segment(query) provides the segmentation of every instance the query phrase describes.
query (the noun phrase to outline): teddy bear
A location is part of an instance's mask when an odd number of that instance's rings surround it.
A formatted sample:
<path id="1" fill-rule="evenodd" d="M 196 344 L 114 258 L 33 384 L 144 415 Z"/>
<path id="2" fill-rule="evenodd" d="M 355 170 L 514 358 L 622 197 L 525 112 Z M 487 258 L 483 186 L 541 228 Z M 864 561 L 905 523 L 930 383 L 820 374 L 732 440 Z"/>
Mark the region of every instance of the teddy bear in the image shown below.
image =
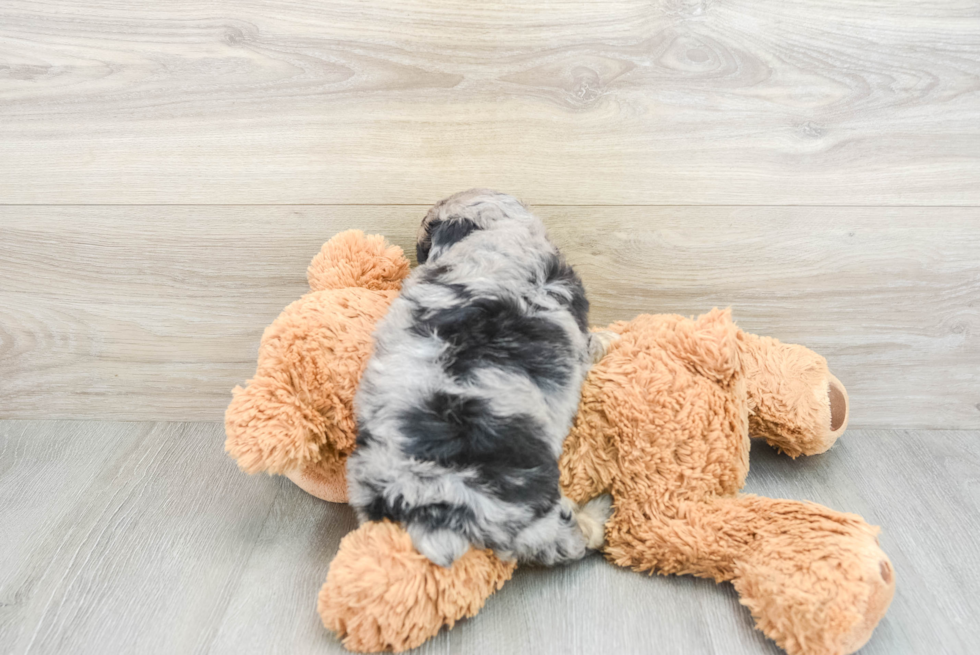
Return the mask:
<path id="1" fill-rule="evenodd" d="M 746 333 L 735 325 L 729 311 L 715 309 L 697 318 L 645 314 L 603 328 L 614 336 L 604 357 L 594 365 L 583 386 L 579 409 L 560 461 L 562 491 L 579 504 L 606 493 L 614 500 L 602 552 L 611 563 L 647 573 L 686 574 L 732 583 L 760 630 L 791 655 L 851 654 L 867 642 L 895 593 L 895 572 L 876 537 L 878 530 L 859 517 L 810 503 L 740 494 L 749 468 L 750 437 L 761 438 L 790 457 L 819 454 L 829 449 L 846 429 L 849 405 L 846 389 L 829 371 L 825 359 L 804 347 Z M 236 387 L 226 414 L 226 449 L 244 471 L 285 475 L 306 491 L 329 502 L 346 501 L 345 462 L 358 440 L 352 401 L 371 350 L 371 333 L 411 269 L 401 249 L 354 229 L 327 241 L 307 271 L 311 292 L 288 306 L 262 336 L 256 373 L 245 387 Z M 416 551 L 403 527 L 386 521 L 363 524 L 343 539 L 317 600 L 320 617 L 351 651 L 368 652 L 410 649 L 479 609 L 512 576 L 517 563 L 498 558 L 492 551 L 473 548 L 448 568 L 438 567 Z"/>

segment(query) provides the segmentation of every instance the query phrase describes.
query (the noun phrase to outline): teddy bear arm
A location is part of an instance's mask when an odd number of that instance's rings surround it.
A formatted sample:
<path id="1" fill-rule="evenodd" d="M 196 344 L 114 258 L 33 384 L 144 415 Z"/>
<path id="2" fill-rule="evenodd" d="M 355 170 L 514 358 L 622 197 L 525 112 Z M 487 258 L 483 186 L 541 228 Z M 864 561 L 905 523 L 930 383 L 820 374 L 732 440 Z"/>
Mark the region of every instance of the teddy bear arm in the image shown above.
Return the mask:
<path id="1" fill-rule="evenodd" d="M 770 337 L 761 337 L 740 331 L 738 337 L 740 355 L 751 411 L 750 420 L 750 436 L 766 439 L 768 443 L 791 456 L 819 454 L 829 449 L 847 428 L 849 404 L 846 390 L 839 380 L 830 373 L 825 358 L 802 346 L 782 343 Z"/>
<path id="2" fill-rule="evenodd" d="M 609 428 L 600 412 L 582 410 L 579 414 L 573 427 L 563 446 L 563 451 L 559 461 L 560 483 L 563 493 L 577 504 L 583 504 L 607 491 L 611 488 L 617 457 L 614 444 L 605 436 Z M 582 406 L 589 401 L 584 400 Z"/>
<path id="3" fill-rule="evenodd" d="M 817 504 L 746 495 L 683 503 L 654 517 L 648 504 L 631 511 L 630 504 L 617 501 L 617 511 L 606 530 L 606 556 L 615 563 L 639 570 L 673 574 L 690 574 L 733 583 L 743 605 L 748 607 L 761 630 L 791 655 L 841 655 L 854 652 L 864 644 L 887 609 L 895 590 L 895 577 L 891 562 L 877 544 L 877 530 L 855 515 L 839 513 Z"/>

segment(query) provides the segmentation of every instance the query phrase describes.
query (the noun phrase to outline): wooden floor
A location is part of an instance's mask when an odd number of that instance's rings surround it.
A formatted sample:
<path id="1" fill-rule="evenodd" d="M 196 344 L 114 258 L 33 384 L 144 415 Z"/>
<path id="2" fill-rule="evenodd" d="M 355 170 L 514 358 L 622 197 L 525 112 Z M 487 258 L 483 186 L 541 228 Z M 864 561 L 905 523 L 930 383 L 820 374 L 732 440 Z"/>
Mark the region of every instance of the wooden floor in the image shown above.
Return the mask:
<path id="1" fill-rule="evenodd" d="M 342 536 L 356 525 L 350 508 L 316 500 L 281 478 L 243 476 L 222 452 L 223 426 L 213 423 L 146 423 L 0 421 L 0 515 L 4 520 L 0 538 L 0 653 L 112 653 L 341 653 L 343 648 L 320 626 L 315 610 L 316 595 Z M 884 528 L 880 541 L 896 567 L 899 593 L 864 654 L 970 653 L 980 638 L 980 551 L 980 458 L 975 447 L 980 432 L 853 431 L 826 455 L 793 461 L 756 442 L 747 490 L 771 496 L 814 500 L 834 508 L 857 512 Z M 736 655 L 781 652 L 756 631 L 730 585 L 684 577 L 650 577 L 613 567 L 598 556 L 562 569 L 521 569 L 478 616 L 435 638 L 417 652 L 498 654 L 639 653 Z"/>
<path id="2" fill-rule="evenodd" d="M 420 216 L 438 198 L 472 186 L 496 187 L 528 201 L 585 280 L 595 325 L 658 311 L 691 315 L 729 304 L 743 329 L 810 346 L 824 355 L 851 395 L 851 434 L 826 456 L 793 462 L 756 447 L 750 491 L 822 502 L 878 523 L 899 575 L 895 604 L 864 653 L 967 653 L 977 644 L 980 424 L 980 17 L 975 0 L 596 0 L 479 2 L 471 0 L 0 0 L 0 420 L 0 549 L 0 653 L 327 653 L 339 650 L 315 617 L 313 600 L 340 538 L 354 524 L 349 509 L 317 502 L 282 480 L 244 477 L 222 453 L 221 418 L 233 388 L 253 374 L 261 330 L 305 290 L 305 266 L 326 239 L 349 227 L 383 233 L 410 252 Z M 424 653 L 772 653 L 728 587 L 686 578 L 644 578 L 593 559 L 562 570 L 521 572 L 478 617 L 420 649 Z"/>

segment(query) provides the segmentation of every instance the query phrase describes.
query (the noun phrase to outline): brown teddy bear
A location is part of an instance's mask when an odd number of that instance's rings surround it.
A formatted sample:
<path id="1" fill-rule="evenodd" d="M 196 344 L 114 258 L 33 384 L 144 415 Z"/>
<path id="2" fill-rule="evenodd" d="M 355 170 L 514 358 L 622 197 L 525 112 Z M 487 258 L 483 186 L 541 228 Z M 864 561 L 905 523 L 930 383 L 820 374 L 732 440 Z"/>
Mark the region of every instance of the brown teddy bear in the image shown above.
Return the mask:
<path id="1" fill-rule="evenodd" d="M 606 527 L 604 553 L 608 561 L 640 571 L 691 575 L 732 582 L 760 629 L 790 654 L 825 655 L 854 652 L 866 642 L 891 601 L 896 583 L 891 563 L 876 541 L 877 530 L 855 515 L 837 512 L 816 504 L 739 494 L 748 472 L 749 436 L 760 437 L 792 457 L 825 452 L 846 429 L 848 394 L 820 356 L 807 349 L 739 331 L 727 311 L 714 310 L 696 319 L 670 315 L 644 315 L 608 326 L 618 337 L 585 381 L 580 408 L 560 461 L 562 491 L 580 504 L 604 492 L 612 495 L 614 512 Z M 263 335 L 256 374 L 246 388 L 237 387 L 226 414 L 227 450 L 245 471 L 284 474 L 309 493 L 333 502 L 346 501 L 345 460 L 355 447 L 356 429 L 351 402 L 371 349 L 371 333 L 410 270 L 401 249 L 387 244 L 383 238 L 349 230 L 329 240 L 307 270 L 312 292 L 288 306 Z M 477 613 L 487 598 L 510 578 L 517 564 L 499 559 L 490 551 L 472 549 L 449 568 L 439 568 L 414 550 L 408 534 L 395 523 L 366 523 L 344 538 L 319 596 L 318 610 L 325 624 L 354 651 L 402 650 L 418 646 L 445 626 Z"/>

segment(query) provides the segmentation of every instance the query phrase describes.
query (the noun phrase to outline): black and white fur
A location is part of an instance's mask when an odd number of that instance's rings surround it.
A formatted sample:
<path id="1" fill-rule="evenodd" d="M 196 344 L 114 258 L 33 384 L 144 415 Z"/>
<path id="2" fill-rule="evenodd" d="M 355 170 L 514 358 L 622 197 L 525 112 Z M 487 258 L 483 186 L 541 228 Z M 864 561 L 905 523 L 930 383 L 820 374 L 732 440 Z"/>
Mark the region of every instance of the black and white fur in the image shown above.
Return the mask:
<path id="1" fill-rule="evenodd" d="M 420 228 L 417 244 L 418 264 L 374 333 L 375 349 L 364 374 L 355 401 L 359 432 L 357 447 L 347 464 L 350 501 L 362 521 L 388 519 L 404 524 L 416 549 L 437 565 L 448 566 L 472 546 L 494 549 L 500 557 L 550 564 L 582 558 L 588 548 L 601 546 L 603 526 L 609 511 L 608 497 L 600 497 L 580 509 L 560 494 L 558 459 L 578 406 L 582 382 L 601 345 L 588 333 L 588 304 L 581 281 L 547 237 L 542 222 L 511 196 L 486 190 L 469 190 L 441 201 L 428 212 Z"/>

